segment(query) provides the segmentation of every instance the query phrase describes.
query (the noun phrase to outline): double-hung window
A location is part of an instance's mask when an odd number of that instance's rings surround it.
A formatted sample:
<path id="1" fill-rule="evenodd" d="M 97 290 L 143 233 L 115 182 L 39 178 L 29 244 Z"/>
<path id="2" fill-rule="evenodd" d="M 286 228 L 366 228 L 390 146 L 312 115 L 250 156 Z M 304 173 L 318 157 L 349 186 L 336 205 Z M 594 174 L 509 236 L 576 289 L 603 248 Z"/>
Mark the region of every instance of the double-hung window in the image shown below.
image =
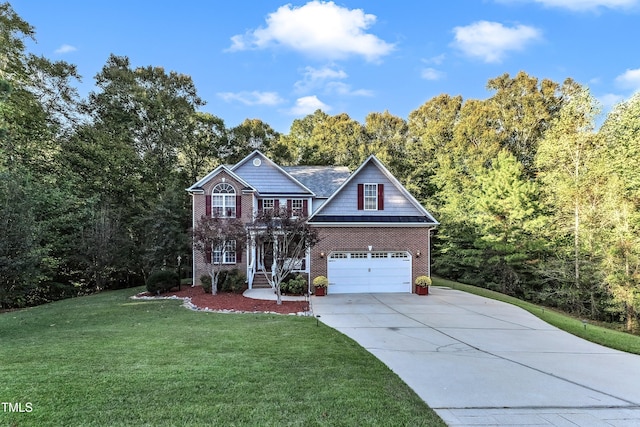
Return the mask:
<path id="1" fill-rule="evenodd" d="M 275 203 L 274 199 L 263 199 L 262 204 L 262 208 L 265 213 L 274 213 Z"/>
<path id="2" fill-rule="evenodd" d="M 359 183 L 357 186 L 357 210 L 367 210 L 371 211 L 375 210 L 384 211 L 384 183 Z"/>
<path id="3" fill-rule="evenodd" d="M 224 244 L 215 248 L 212 254 L 212 260 L 214 264 L 236 264 L 236 240 L 225 241 Z"/>
<path id="4" fill-rule="evenodd" d="M 304 215 L 304 201 L 301 199 L 295 199 L 291 200 L 291 213 L 292 217 L 299 217 Z"/>
<path id="5" fill-rule="evenodd" d="M 364 184 L 364 210 L 378 210 L 378 184 Z"/>

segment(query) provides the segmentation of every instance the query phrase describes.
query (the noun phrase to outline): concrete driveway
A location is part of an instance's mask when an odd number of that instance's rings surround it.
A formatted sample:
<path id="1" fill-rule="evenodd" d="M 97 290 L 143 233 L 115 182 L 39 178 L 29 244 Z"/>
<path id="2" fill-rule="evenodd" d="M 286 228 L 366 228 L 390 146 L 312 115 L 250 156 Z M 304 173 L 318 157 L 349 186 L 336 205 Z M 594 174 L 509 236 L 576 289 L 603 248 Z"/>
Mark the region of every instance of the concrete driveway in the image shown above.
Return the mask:
<path id="1" fill-rule="evenodd" d="M 392 369 L 451 426 L 525 425 L 530 426 L 640 426 L 640 357 L 602 347 L 559 330 L 521 309 L 511 305 L 446 288 L 431 287 L 430 296 L 418 296 L 414 294 L 349 294 L 312 297 L 312 311 L 322 322 L 352 338 Z"/>

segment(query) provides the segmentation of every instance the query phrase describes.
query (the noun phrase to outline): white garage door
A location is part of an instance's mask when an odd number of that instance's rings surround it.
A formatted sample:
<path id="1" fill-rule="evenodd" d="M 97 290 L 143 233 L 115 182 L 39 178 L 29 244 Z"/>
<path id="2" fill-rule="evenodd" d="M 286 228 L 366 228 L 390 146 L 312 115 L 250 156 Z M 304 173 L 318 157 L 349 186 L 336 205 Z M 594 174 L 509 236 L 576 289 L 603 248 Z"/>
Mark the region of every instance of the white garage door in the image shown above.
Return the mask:
<path id="1" fill-rule="evenodd" d="M 328 265 L 329 293 L 374 293 L 397 292 L 412 292 L 411 279 L 411 257 L 409 253 L 404 251 L 388 252 L 355 252 L 337 252 L 331 253 L 328 259 Z"/>

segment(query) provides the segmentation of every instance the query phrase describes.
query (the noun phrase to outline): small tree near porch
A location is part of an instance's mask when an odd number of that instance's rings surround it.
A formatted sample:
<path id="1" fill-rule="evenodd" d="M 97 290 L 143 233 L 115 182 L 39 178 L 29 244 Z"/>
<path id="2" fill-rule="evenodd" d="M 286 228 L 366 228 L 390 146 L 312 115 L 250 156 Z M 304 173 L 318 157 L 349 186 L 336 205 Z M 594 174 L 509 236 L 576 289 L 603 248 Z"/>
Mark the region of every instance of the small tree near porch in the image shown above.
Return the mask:
<path id="1" fill-rule="evenodd" d="M 261 263 L 262 271 L 270 285 L 274 290 L 277 296 L 277 304 L 282 305 L 281 290 L 281 283 L 296 268 L 307 253 L 319 240 L 317 230 L 311 228 L 307 222 L 307 217 L 301 215 L 293 216 L 291 210 L 284 209 L 258 212 L 251 229 L 264 240 L 273 242 L 273 260 L 271 271 L 267 271 L 263 258 Z"/>
<path id="2" fill-rule="evenodd" d="M 198 221 L 193 231 L 193 241 L 194 247 L 204 258 L 211 276 L 212 288 L 212 294 L 217 294 L 218 288 L 218 279 L 225 263 L 230 259 L 236 257 L 235 253 L 242 251 L 246 243 L 246 230 L 242 221 L 237 218 L 231 218 L 215 215 L 211 217 L 204 216 Z"/>

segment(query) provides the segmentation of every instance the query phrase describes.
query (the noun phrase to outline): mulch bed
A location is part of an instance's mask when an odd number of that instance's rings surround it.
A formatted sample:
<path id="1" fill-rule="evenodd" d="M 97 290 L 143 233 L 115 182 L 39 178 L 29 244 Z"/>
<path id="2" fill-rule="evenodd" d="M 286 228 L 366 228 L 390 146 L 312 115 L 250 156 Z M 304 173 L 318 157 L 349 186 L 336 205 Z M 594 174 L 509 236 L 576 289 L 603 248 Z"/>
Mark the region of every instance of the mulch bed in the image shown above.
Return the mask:
<path id="1" fill-rule="evenodd" d="M 172 291 L 160 294 L 160 298 L 168 298 L 172 297 L 183 298 L 190 298 L 191 304 L 200 309 L 214 311 L 251 312 L 261 312 L 285 314 L 293 314 L 306 313 L 310 310 L 308 302 L 302 301 L 282 301 L 282 305 L 277 305 L 276 301 L 262 300 L 247 298 L 240 294 L 226 293 L 221 292 L 216 295 L 206 294 L 201 286 L 192 287 L 188 285 L 182 285 L 180 292 L 176 289 Z M 137 297 L 153 297 L 150 293 L 144 292 L 135 296 Z"/>

